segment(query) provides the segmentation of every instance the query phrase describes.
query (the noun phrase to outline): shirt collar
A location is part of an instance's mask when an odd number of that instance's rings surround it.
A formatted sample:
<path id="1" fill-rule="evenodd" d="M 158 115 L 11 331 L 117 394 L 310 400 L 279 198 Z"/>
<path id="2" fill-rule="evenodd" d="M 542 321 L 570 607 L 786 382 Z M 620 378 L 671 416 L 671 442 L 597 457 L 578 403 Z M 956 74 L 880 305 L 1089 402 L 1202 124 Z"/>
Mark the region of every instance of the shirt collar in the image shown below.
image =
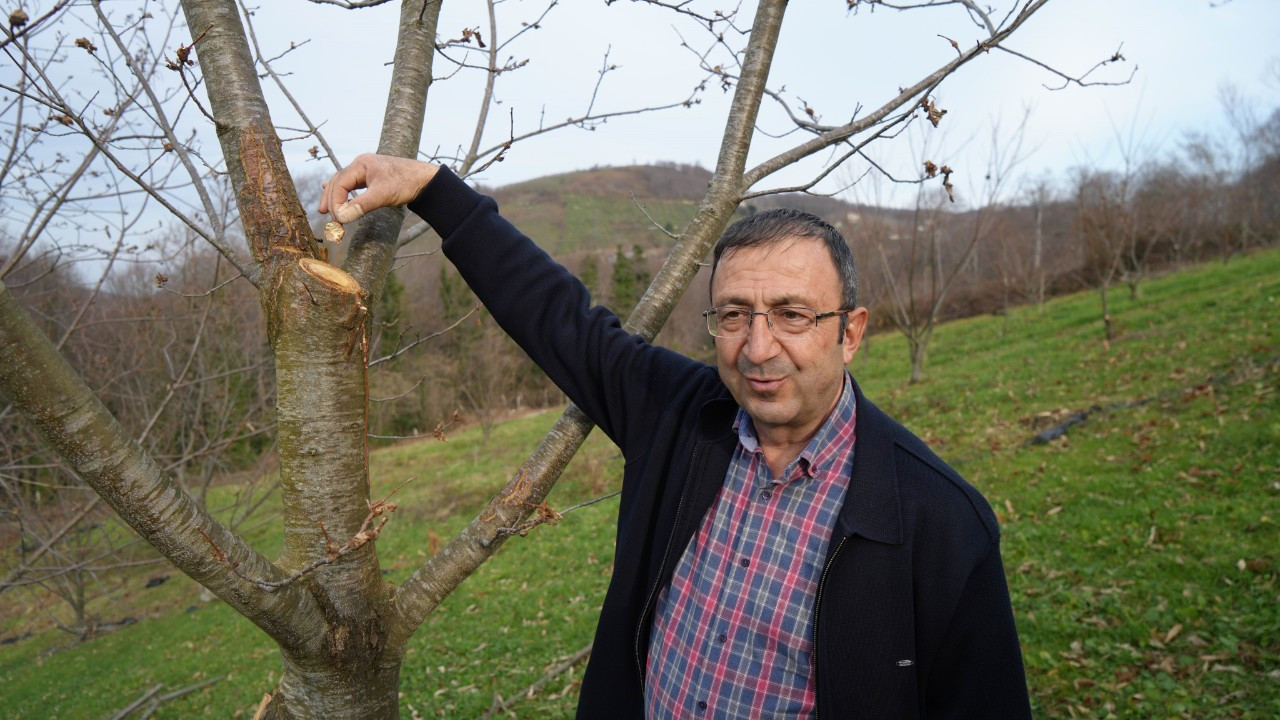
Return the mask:
<path id="1" fill-rule="evenodd" d="M 775 482 L 785 482 L 793 473 L 797 463 L 808 478 L 826 470 L 835 459 L 843 439 L 853 438 L 856 421 L 856 401 L 850 374 L 846 370 L 840 397 L 830 415 L 797 458 L 784 470 L 783 477 L 775 478 Z M 733 425 L 741 446 L 746 453 L 753 454 L 760 451 L 758 436 L 751 419 L 744 409 L 739 407 Z"/>

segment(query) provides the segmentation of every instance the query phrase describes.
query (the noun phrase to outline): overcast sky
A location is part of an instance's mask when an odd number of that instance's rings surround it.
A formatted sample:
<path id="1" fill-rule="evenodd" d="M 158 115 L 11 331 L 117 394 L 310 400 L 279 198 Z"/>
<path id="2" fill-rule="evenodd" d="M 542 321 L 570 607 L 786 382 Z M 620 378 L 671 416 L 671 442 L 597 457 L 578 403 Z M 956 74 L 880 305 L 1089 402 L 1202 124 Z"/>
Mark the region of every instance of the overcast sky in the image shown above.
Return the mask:
<path id="1" fill-rule="evenodd" d="M 1218 95 L 1223 83 L 1234 83 L 1265 114 L 1280 105 L 1280 2 L 1272 0 L 1054 0 L 1007 44 L 1068 73 L 1077 75 L 1119 50 L 1127 60 L 1096 72 L 1093 80 L 1125 80 L 1136 65 L 1132 83 L 1119 87 L 1045 89 L 1061 81 L 1047 71 L 998 52 L 978 59 L 941 87 L 936 103 L 949 111 L 940 133 L 928 134 L 929 153 L 961 170 L 982 165 L 994 121 L 1008 132 L 1029 111 L 1023 173 L 1116 162 L 1116 136 L 1134 131 L 1153 153 L 1170 152 L 1188 130 L 1223 131 Z M 539 28 L 503 51 L 502 59 L 529 60 L 525 69 L 501 77 L 485 146 L 504 140 L 513 114 L 516 133 L 584 112 L 606 51 L 618 69 L 606 77 L 595 103 L 596 110 L 620 110 L 681 100 L 701 77 L 693 53 L 681 47 L 682 37 L 701 50 L 708 34 L 673 13 L 627 1 L 569 0 L 550 11 Z M 872 109 L 955 54 L 939 33 L 969 45 L 982 34 L 958 6 L 907 12 L 885 10 L 846 12 L 844 0 L 804 0 L 790 3 L 770 81 L 771 89 L 784 88 L 794 108 L 802 97 L 827 123 L 845 122 L 859 106 Z M 274 0 L 258 9 L 255 21 L 266 53 L 275 54 L 292 42 L 311 41 L 278 62 L 279 69 L 292 72 L 290 86 L 343 160 L 375 146 L 387 87 L 399 4 L 355 11 L 303 2 Z M 729 95 L 712 86 L 696 108 L 610 121 L 593 133 L 569 128 L 515 147 L 505 162 L 494 166 L 480 179 L 491 186 L 585 167 L 668 161 L 714 166 Z M 425 149 L 449 152 L 469 143 L 479 101 L 480 73 L 462 73 L 430 89 Z M 483 2 L 446 2 L 439 34 L 459 38 L 464 27 L 478 27 L 489 42 Z M 507 0 L 500 7 L 500 39 L 538 16 L 546 2 Z M 923 136 L 881 147 L 878 157 L 908 174 L 914 172 Z M 758 135 L 749 166 L 800 140 L 796 134 L 777 141 Z M 768 100 L 760 127 L 774 133 L 787 130 L 785 118 Z M 288 145 L 291 160 L 305 170 L 307 142 Z M 764 185 L 794 182 L 814 172 L 807 168 Z M 278 125 L 290 122 L 284 103 L 273 102 Z M 752 8 L 745 2 L 739 23 L 749 27 Z M 437 61 L 436 75 L 450 71 L 445 63 Z"/>

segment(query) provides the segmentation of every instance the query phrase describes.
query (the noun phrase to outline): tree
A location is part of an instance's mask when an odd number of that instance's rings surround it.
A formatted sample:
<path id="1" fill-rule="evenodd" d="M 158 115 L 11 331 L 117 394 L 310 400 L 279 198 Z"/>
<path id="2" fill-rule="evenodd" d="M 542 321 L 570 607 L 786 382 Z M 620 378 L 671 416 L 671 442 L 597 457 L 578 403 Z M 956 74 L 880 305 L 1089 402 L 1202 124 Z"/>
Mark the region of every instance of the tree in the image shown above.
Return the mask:
<path id="1" fill-rule="evenodd" d="M 599 259 L 593 254 L 589 253 L 582 258 L 579 273 L 579 278 L 588 291 L 592 296 L 597 302 L 600 295 L 599 280 Z"/>
<path id="2" fill-rule="evenodd" d="M 10 90 L 53 116 L 54 130 L 89 141 L 119 183 L 129 182 L 214 248 L 258 294 L 274 364 L 284 547 L 277 560 L 267 558 L 207 512 L 117 419 L 3 284 L 0 292 L 0 391 L 52 449 L 131 527 L 173 564 L 263 630 L 279 645 L 284 674 L 262 710 L 264 717 L 396 718 L 399 668 L 408 640 L 435 607 L 499 547 L 542 501 L 591 426 L 581 412 L 572 407 L 486 509 L 398 588 L 382 582 L 375 542 L 395 505 L 369 494 L 368 369 L 372 328 L 397 248 L 421 230 L 402 231 L 404 210 L 379 210 L 346 230 L 348 250 L 340 267 L 326 263 L 281 151 L 280 142 L 258 76 L 282 85 L 235 0 L 182 0 L 188 37 L 162 58 L 148 32 L 154 17 L 112 14 L 98 2 L 91 3 L 98 35 L 75 42 L 116 91 L 115 105 L 100 110 L 75 100 L 30 42 L 74 9 L 64 0 L 17 23 L 13 16 L 2 43 L 20 58 L 22 82 Z M 671 8 L 709 34 L 696 61 L 713 83 L 732 95 L 720 156 L 704 200 L 627 321 L 628 329 L 652 340 L 741 202 L 785 189 L 808 189 L 871 143 L 920 118 L 940 116 L 929 98 L 951 72 L 1003 45 L 1047 0 L 1014 3 L 1003 18 L 964 2 L 964 18 L 983 30 L 983 39 L 910 84 L 847 122 L 826 126 L 808 104 L 796 115 L 786 96 L 766 85 L 786 5 L 783 0 L 761 0 L 749 31 L 737 25 L 737 13 L 703 13 L 682 3 Z M 413 157 L 419 152 L 433 61 L 480 39 L 477 30 L 436 45 L 440 3 L 406 0 L 402 6 L 379 152 Z M 483 136 L 497 78 L 519 64 L 501 65 L 491 1 L 483 102 L 470 148 L 446 160 L 466 174 L 500 159 L 522 137 L 515 134 L 485 150 Z M 747 160 L 763 98 L 775 99 L 804 139 L 748 168 Z M 799 186 L 755 189 L 780 170 L 834 148 L 838 153 Z M 222 161 L 202 156 L 180 128 L 209 121 L 216 129 Z M 130 118 L 146 127 L 141 148 L 111 135 L 123 107 L 145 108 Z M 297 113 L 318 143 L 312 155 L 334 155 L 300 107 Z M 591 110 L 560 126 L 588 126 L 605 115 Z M 381 0 L 325 0 L 352 9 Z M 35 247 L 35 235 L 20 239 L 18 256 Z M 171 84 L 164 91 L 154 74 L 163 67 Z M 178 185 L 194 188 L 177 202 Z M 916 3 L 948 9 L 950 1 Z"/>
<path id="3" fill-rule="evenodd" d="M 650 284 L 650 276 L 644 262 L 644 250 L 638 245 L 633 246 L 631 254 L 627 254 L 620 244 L 616 252 L 611 277 L 612 297 L 612 309 L 620 314 L 635 306 L 639 300 L 643 291 Z"/>
<path id="4" fill-rule="evenodd" d="M 963 222 L 944 209 L 956 200 L 951 178 L 954 171 L 950 166 L 938 164 L 929 159 L 928 143 L 924 145 L 926 159 L 916 182 L 915 204 L 906 226 L 881 219 L 859 225 L 858 230 L 878 252 L 880 273 L 890 302 L 890 314 L 895 327 L 906 337 L 911 364 L 910 383 L 922 381 L 928 347 L 946 301 L 961 272 L 975 256 L 979 246 L 991 236 L 998 225 L 1006 185 L 1013 170 L 1023 158 L 1022 140 L 1026 119 L 1025 115 L 1017 129 L 1006 136 L 996 123 L 992 128 L 991 153 L 983 180 L 975 186 L 975 205 Z M 940 174 L 943 187 L 939 191 L 924 182 Z"/>

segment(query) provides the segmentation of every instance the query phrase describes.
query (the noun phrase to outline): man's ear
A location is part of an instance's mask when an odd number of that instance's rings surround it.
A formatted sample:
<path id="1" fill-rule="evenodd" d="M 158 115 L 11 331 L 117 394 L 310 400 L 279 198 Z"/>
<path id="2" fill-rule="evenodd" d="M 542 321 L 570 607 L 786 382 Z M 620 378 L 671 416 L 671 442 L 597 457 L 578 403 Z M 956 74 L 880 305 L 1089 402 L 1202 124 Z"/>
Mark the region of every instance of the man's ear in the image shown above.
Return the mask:
<path id="1" fill-rule="evenodd" d="M 844 333 L 842 350 L 846 366 L 852 360 L 859 347 L 865 331 L 868 319 L 868 310 L 864 307 L 859 307 L 848 314 Z"/>

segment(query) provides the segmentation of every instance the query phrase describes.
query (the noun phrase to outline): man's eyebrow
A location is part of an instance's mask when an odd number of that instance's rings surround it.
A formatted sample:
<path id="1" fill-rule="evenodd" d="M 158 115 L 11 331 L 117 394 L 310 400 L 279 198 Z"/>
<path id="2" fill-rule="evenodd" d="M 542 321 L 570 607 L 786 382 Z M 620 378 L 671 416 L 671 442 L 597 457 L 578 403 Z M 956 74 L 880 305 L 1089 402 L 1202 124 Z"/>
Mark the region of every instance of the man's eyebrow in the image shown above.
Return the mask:
<path id="1" fill-rule="evenodd" d="M 771 298 L 766 307 L 799 306 L 808 307 L 812 303 L 808 299 L 800 298 L 788 294 Z M 749 308 L 754 307 L 754 301 L 744 296 L 731 295 L 722 298 L 714 303 L 716 307 L 720 307 L 729 305 Z"/>

